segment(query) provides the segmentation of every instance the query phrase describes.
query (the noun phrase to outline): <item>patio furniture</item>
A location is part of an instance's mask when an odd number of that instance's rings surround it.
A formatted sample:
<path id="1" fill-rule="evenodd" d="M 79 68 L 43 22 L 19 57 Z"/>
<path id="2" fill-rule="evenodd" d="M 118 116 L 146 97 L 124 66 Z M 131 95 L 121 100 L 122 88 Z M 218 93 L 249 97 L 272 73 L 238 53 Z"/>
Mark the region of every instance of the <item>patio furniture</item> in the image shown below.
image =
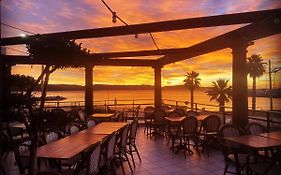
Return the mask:
<path id="1" fill-rule="evenodd" d="M 79 132 L 86 133 L 96 134 L 100 135 L 98 134 L 105 135 L 110 135 L 114 132 L 117 132 L 127 125 L 129 124 L 126 122 L 103 122 L 98 124 L 94 127 L 92 127 L 85 130 Z"/>
<path id="2" fill-rule="evenodd" d="M 165 117 L 165 118 L 167 122 L 166 121 L 168 140 L 167 144 L 169 144 L 172 136 L 172 132 L 173 133 L 179 130 L 181 125 L 180 125 L 182 121 L 185 117 L 182 117 L 185 115 L 182 115 L 179 113 L 175 111 L 174 111 L 170 113 L 169 112 L 168 117 Z"/>
<path id="3" fill-rule="evenodd" d="M 87 128 L 89 128 L 97 125 L 97 122 L 95 120 L 91 119 L 90 118 L 87 122 Z"/>
<path id="4" fill-rule="evenodd" d="M 151 134 L 152 117 L 152 115 L 155 110 L 155 108 L 151 106 L 147 106 L 144 110 L 144 123 L 145 121 L 144 134 L 146 131 L 147 135 Z"/>
<path id="5" fill-rule="evenodd" d="M 190 110 L 186 112 L 186 116 L 188 117 L 193 116 L 197 116 L 199 114 L 195 111 Z"/>
<path id="6" fill-rule="evenodd" d="M 136 105 L 138 106 L 132 109 L 128 109 L 130 110 L 125 111 L 126 115 L 126 119 L 132 120 L 137 119 L 138 119 L 139 113 L 141 106 L 142 105 Z"/>
<path id="7" fill-rule="evenodd" d="M 249 153 L 247 150 L 243 150 L 239 144 L 231 142 L 230 142 L 224 139 L 227 137 L 231 137 L 244 135 L 245 132 L 240 128 L 236 126 L 230 124 L 226 124 L 228 125 L 225 125 L 221 128 L 220 129 L 218 134 L 222 152 L 223 152 L 224 158 L 225 163 L 224 174 L 228 173 L 232 173 L 241 174 L 241 173 L 244 169 L 247 163 L 249 157 Z M 234 164 L 235 168 L 235 172 L 232 172 L 228 171 L 229 166 L 230 164 Z"/>
<path id="8" fill-rule="evenodd" d="M 29 167 L 29 158 L 21 155 L 24 154 L 22 153 L 28 152 L 30 151 L 31 141 L 29 145 L 28 143 L 30 142 L 26 142 L 21 144 L 20 144 L 16 150 L 14 151 L 16 163 L 17 163 L 20 173 L 21 174 L 25 174 Z"/>
<path id="9" fill-rule="evenodd" d="M 281 142 L 281 131 L 274 131 L 276 132 L 272 132 L 262 133 L 258 134 L 259 136 L 266 137 L 273 139 L 280 140 Z"/>
<path id="10" fill-rule="evenodd" d="M 136 144 L 136 140 L 137 128 L 138 130 L 137 126 L 138 122 L 139 121 L 135 120 L 129 125 L 129 135 L 127 141 L 127 145 L 129 148 L 129 152 L 132 158 L 133 164 L 135 168 L 135 163 L 134 159 L 133 152 L 136 152 L 140 162 L 141 160 L 141 158 L 138 150 Z"/>
<path id="11" fill-rule="evenodd" d="M 264 133 L 266 130 L 266 128 L 262 125 L 258 123 L 254 122 L 252 122 L 248 124 L 245 128 L 246 132 L 251 135 L 257 135 L 261 133 Z"/>
<path id="12" fill-rule="evenodd" d="M 198 148 L 197 143 L 198 143 L 197 132 L 198 122 L 196 118 L 191 116 L 192 117 L 187 117 L 183 119 L 182 124 L 182 130 L 181 130 L 178 132 L 174 133 L 172 138 L 173 140 L 172 144 L 174 144 L 175 140 L 175 139 L 179 139 L 180 142 L 176 151 L 176 154 L 180 149 L 184 149 L 184 156 L 186 159 L 186 152 L 190 153 L 188 154 L 193 154 L 193 152 L 191 149 L 191 142 L 189 141 L 193 140 L 195 146 Z"/>
<path id="13" fill-rule="evenodd" d="M 79 132 L 80 130 L 79 126 L 75 124 L 73 124 L 71 125 L 69 130 L 70 134 L 73 134 Z"/>
<path id="14" fill-rule="evenodd" d="M 216 115 L 210 115 L 202 120 L 202 123 L 199 131 L 199 135 L 203 136 L 202 137 L 202 141 L 203 151 L 206 150 L 207 154 L 208 157 L 209 155 L 209 151 L 208 149 L 209 145 L 217 139 L 218 133 L 221 123 L 221 118 Z M 198 117 L 197 118 L 198 120 Z"/>
<path id="15" fill-rule="evenodd" d="M 180 114 L 182 116 L 184 116 L 186 113 L 185 109 L 181 108 L 178 108 L 174 109 L 174 112 L 176 112 Z"/>
<path id="16" fill-rule="evenodd" d="M 129 129 L 129 125 L 126 125 L 119 133 L 118 139 L 117 146 L 115 150 L 115 154 L 120 162 L 123 174 L 125 174 L 125 172 L 123 164 L 124 161 L 127 161 L 131 172 L 133 172 L 133 170 L 130 163 L 127 153 L 129 153 L 126 147 L 127 145 L 128 133 Z"/>
<path id="17" fill-rule="evenodd" d="M 102 150 L 100 159 L 100 163 L 99 164 L 102 174 L 106 174 L 109 166 L 110 167 L 111 167 L 114 172 L 115 172 L 114 168 L 113 161 L 115 157 L 114 152 L 115 154 L 116 138 L 116 132 L 113 132 L 112 134 L 108 136 L 106 140 L 102 143 Z"/>
<path id="18" fill-rule="evenodd" d="M 112 117 L 116 114 L 114 113 L 96 113 L 89 116 L 89 118 L 90 118 L 100 122 L 104 122 L 107 121 L 107 122 L 111 121 Z"/>
<path id="19" fill-rule="evenodd" d="M 85 153 L 83 157 L 78 164 L 74 170 L 73 174 L 76 175 L 80 174 L 84 174 L 93 175 L 98 174 L 99 170 L 99 164 L 101 152 L 101 144 L 102 143 L 98 142 L 96 144 Z M 68 175 L 68 172 L 67 173 Z"/>
<path id="20" fill-rule="evenodd" d="M 160 109 L 157 110 L 156 109 L 152 115 L 152 121 L 151 126 L 152 124 L 153 132 L 151 134 L 151 136 L 162 135 L 164 134 L 165 130 L 165 120 L 166 112 Z"/>

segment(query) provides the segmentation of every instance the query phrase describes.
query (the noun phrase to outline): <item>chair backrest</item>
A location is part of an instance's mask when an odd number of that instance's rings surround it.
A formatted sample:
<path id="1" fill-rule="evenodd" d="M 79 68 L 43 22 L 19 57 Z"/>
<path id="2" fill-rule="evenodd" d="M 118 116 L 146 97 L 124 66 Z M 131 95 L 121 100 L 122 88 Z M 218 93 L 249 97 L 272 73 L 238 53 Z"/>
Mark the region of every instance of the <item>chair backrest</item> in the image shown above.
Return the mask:
<path id="1" fill-rule="evenodd" d="M 131 140 L 136 138 L 137 131 L 137 127 L 138 123 L 137 120 L 133 120 L 133 121 L 130 125 L 129 127 L 130 129 L 129 139 Z"/>
<path id="2" fill-rule="evenodd" d="M 151 106 L 148 106 L 144 108 L 144 117 L 146 118 L 150 118 L 154 112 L 155 110 L 155 108 Z"/>
<path id="3" fill-rule="evenodd" d="M 106 160 L 113 159 L 114 157 L 116 142 L 116 132 L 113 133 L 107 138 L 106 143 Z"/>
<path id="4" fill-rule="evenodd" d="M 184 116 L 179 113 L 175 111 L 174 111 L 170 113 L 169 112 L 168 117 L 177 117 Z"/>
<path id="5" fill-rule="evenodd" d="M 192 116 L 190 117 L 186 117 L 183 121 L 183 133 L 186 134 L 193 134 L 197 132 L 198 122 L 197 118 L 196 118 Z"/>
<path id="6" fill-rule="evenodd" d="M 79 126 L 78 126 L 74 124 L 70 126 L 70 134 L 73 134 L 79 132 L 80 130 Z"/>
<path id="7" fill-rule="evenodd" d="M 122 148 L 126 147 L 128 137 L 129 125 L 126 125 L 121 131 L 120 145 Z"/>
<path id="8" fill-rule="evenodd" d="M 167 113 L 163 110 L 159 109 L 155 111 L 154 110 L 153 117 L 155 122 L 164 122 L 166 114 Z"/>
<path id="9" fill-rule="evenodd" d="M 234 125 L 230 124 L 228 124 L 224 125 L 224 126 L 220 128 L 218 135 L 219 136 L 219 140 L 221 144 L 231 148 L 240 148 L 240 145 L 236 143 L 226 141 L 225 142 L 223 138 L 225 137 L 229 137 L 240 136 L 245 134 L 244 130 Z"/>
<path id="10" fill-rule="evenodd" d="M 188 117 L 192 116 L 197 117 L 195 116 L 199 114 L 195 111 L 192 111 L 190 110 L 186 112 L 186 116 Z"/>
<path id="11" fill-rule="evenodd" d="M 245 127 L 247 134 L 254 135 L 261 134 L 259 133 L 264 133 L 266 130 L 266 128 L 262 125 L 258 123 L 254 122 L 253 122 L 251 123 L 250 123 Z"/>
<path id="12" fill-rule="evenodd" d="M 182 116 L 185 116 L 186 112 L 183 108 L 177 108 L 173 111 L 178 113 Z"/>
<path id="13" fill-rule="evenodd" d="M 16 151 L 15 149 L 15 158 L 21 174 L 24 174 L 26 169 L 29 167 L 29 157 L 27 156 L 28 157 L 24 156 L 20 156 L 24 153 L 29 151 L 30 149 L 30 145 L 24 143 L 20 145 L 19 145 L 17 149 Z"/>
<path id="14" fill-rule="evenodd" d="M 142 105 L 138 105 L 135 110 L 133 116 L 136 118 L 138 118 L 139 113 L 141 106 Z"/>
<path id="15" fill-rule="evenodd" d="M 78 113 L 79 120 L 84 121 L 88 120 L 87 119 L 87 116 L 85 112 L 83 110 L 79 110 Z"/>
<path id="16" fill-rule="evenodd" d="M 88 167 L 88 173 L 89 175 L 96 174 L 98 171 L 99 167 L 99 163 L 101 151 L 101 145 L 102 144 L 98 143 L 90 150 L 89 162 Z"/>
<path id="17" fill-rule="evenodd" d="M 87 127 L 89 128 L 94 126 L 98 123 L 94 120 L 90 119 L 87 121 Z"/>
<path id="18" fill-rule="evenodd" d="M 50 143 L 54 141 L 59 140 L 61 136 L 58 132 L 59 131 L 53 130 L 49 130 L 51 131 L 48 131 L 45 133 L 44 134 L 45 143 Z"/>
<path id="19" fill-rule="evenodd" d="M 117 120 L 118 122 L 122 122 L 125 121 L 125 115 L 123 111 L 121 113 L 120 111 L 118 115 L 117 116 Z"/>
<path id="20" fill-rule="evenodd" d="M 221 124 L 221 122 L 220 118 L 216 115 L 211 115 L 207 117 L 202 121 L 202 125 L 204 129 L 204 130 L 206 133 L 211 132 L 218 132 Z"/>

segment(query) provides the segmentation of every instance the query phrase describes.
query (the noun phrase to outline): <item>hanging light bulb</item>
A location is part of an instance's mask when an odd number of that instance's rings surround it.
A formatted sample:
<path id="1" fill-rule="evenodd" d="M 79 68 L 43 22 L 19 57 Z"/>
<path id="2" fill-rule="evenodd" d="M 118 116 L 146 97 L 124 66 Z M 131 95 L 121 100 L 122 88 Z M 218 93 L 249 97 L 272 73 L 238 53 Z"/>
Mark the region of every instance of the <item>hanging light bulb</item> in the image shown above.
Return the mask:
<path id="1" fill-rule="evenodd" d="M 136 38 L 138 38 L 138 34 L 136 32 L 135 37 Z"/>
<path id="2" fill-rule="evenodd" d="M 117 22 L 117 17 L 116 12 L 112 12 L 112 22 L 115 23 Z"/>

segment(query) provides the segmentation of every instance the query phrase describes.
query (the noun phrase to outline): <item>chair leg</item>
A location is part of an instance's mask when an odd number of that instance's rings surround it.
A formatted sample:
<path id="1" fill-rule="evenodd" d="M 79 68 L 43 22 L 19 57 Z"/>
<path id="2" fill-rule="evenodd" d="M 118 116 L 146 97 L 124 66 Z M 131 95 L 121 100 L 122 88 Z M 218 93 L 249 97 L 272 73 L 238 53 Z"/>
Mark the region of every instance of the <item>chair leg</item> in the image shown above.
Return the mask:
<path id="1" fill-rule="evenodd" d="M 135 140 L 134 142 L 133 140 L 132 145 L 134 148 L 140 161 L 142 161 L 140 156 L 139 152 L 135 143 Z"/>
<path id="2" fill-rule="evenodd" d="M 126 153 L 126 151 L 124 154 L 127 161 L 130 169 L 131 171 L 132 173 L 133 171 L 133 170 L 131 166 L 130 162 Z"/>
<path id="3" fill-rule="evenodd" d="M 133 155 L 132 150 L 131 144 L 129 144 L 129 152 L 131 156 L 132 161 L 135 168 L 135 163 Z"/>
<path id="4" fill-rule="evenodd" d="M 224 170 L 224 175 L 226 175 L 228 168 L 228 164 L 226 162 Z"/>

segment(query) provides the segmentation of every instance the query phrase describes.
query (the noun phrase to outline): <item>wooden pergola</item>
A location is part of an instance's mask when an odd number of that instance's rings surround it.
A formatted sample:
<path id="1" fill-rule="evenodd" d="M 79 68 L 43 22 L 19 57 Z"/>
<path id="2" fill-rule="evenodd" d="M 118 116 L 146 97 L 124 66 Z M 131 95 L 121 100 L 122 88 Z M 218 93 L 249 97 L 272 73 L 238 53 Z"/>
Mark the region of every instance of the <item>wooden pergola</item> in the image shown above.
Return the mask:
<path id="1" fill-rule="evenodd" d="M 270 10 L 211 16 L 178 20 L 138 24 L 127 26 L 121 26 L 64 32 L 45 34 L 43 36 L 54 37 L 62 37 L 68 39 L 82 39 L 136 34 L 160 32 L 189 29 L 240 24 L 247 24 L 245 26 L 186 48 L 151 50 L 146 50 L 123 52 L 98 53 L 90 55 L 83 63 L 85 66 L 85 107 L 87 112 L 91 113 L 93 109 L 93 66 L 141 66 L 152 67 L 154 70 L 154 100 L 156 108 L 161 106 L 162 99 L 161 86 L 161 70 L 165 65 L 188 59 L 205 54 L 227 48 L 232 49 L 232 80 L 233 84 L 232 113 L 232 119 L 233 123 L 242 126 L 248 123 L 248 107 L 247 80 L 246 59 L 247 47 L 251 45 L 255 40 L 281 33 L 281 9 Z M 15 56 L 1 55 L 1 64 L 0 71 L 3 72 L 7 65 L 20 64 L 44 64 L 44 62 L 35 61 L 28 56 Z M 34 35 L 26 37 L 14 37 L 1 39 L 1 46 L 24 44 L 28 44 Z M 137 57 L 139 56 L 159 56 L 159 59 L 117 59 L 123 57 Z M 0 107 L 2 108 L 4 101 L 2 87 L 0 88 Z M 48 60 L 48 63 L 56 64 L 56 60 Z M 1 74 L 0 81 L 2 85 L 3 82 L 3 74 Z M 77 64 L 82 62 L 77 57 Z"/>

